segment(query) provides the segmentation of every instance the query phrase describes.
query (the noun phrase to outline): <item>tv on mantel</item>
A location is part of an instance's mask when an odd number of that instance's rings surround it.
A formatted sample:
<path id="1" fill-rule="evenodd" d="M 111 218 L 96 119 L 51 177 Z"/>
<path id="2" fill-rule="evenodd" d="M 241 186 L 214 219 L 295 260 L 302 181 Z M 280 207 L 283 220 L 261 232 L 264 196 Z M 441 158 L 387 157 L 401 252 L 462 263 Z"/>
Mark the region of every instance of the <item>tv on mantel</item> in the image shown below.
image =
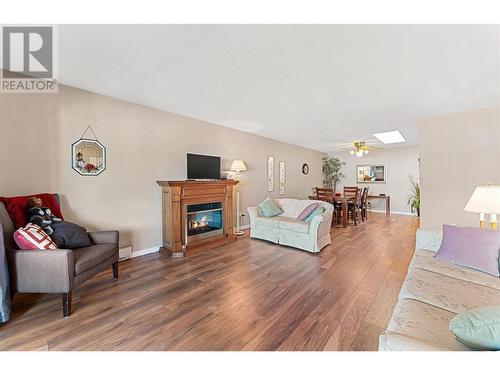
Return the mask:
<path id="1" fill-rule="evenodd" d="M 221 180 L 221 159 L 220 157 L 204 155 L 193 154 L 187 153 L 187 180 Z"/>

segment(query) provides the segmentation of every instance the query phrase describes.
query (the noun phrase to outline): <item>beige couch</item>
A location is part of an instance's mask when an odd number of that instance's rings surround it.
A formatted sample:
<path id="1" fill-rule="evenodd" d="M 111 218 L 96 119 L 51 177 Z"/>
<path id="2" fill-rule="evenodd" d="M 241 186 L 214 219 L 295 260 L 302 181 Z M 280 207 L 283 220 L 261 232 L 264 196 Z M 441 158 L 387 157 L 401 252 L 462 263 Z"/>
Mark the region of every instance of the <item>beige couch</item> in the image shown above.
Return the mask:
<path id="1" fill-rule="evenodd" d="M 275 217 L 261 217 L 256 206 L 247 208 L 250 220 L 250 237 L 261 239 L 284 245 L 294 247 L 314 253 L 320 252 L 320 250 L 331 243 L 330 231 L 333 214 L 333 206 L 329 203 L 321 201 L 282 198 L 275 200 L 284 212 L 280 215 Z M 311 224 L 296 219 L 303 209 L 316 202 L 325 209 L 324 213 L 313 218 Z"/>
<path id="2" fill-rule="evenodd" d="M 387 328 L 381 335 L 379 341 L 379 351 L 424 350 L 451 350 L 462 351 L 471 349 L 457 340 L 448 328 L 449 322 L 457 313 L 480 306 L 500 304 L 500 278 L 475 270 L 447 263 L 433 258 L 441 243 L 441 233 L 421 229 L 417 232 L 416 241 L 416 249 L 406 278 L 399 295 L 398 301 Z"/>

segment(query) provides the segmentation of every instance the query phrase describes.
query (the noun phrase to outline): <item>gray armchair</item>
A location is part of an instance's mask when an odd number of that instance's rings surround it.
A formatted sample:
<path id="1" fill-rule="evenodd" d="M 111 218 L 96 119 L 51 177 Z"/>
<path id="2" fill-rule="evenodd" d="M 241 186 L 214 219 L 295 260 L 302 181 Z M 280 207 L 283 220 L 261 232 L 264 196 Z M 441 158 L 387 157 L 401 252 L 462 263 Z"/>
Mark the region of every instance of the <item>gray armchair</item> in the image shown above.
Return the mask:
<path id="1" fill-rule="evenodd" d="M 9 268 L 11 296 L 16 292 L 27 293 L 61 293 L 63 301 L 63 315 L 67 318 L 71 313 L 72 290 L 76 287 L 108 267 L 112 267 L 114 280 L 118 278 L 119 231 L 111 231 L 89 232 L 93 245 L 86 247 L 70 250 L 65 249 L 47 250 L 18 250 L 13 238 L 13 234 L 15 230 L 14 225 L 7 212 L 4 205 L 0 201 L 0 228 L 3 232 L 3 242 L 0 241 L 0 247 L 5 247 Z M 56 193 L 55 198 L 59 201 L 59 197 Z"/>

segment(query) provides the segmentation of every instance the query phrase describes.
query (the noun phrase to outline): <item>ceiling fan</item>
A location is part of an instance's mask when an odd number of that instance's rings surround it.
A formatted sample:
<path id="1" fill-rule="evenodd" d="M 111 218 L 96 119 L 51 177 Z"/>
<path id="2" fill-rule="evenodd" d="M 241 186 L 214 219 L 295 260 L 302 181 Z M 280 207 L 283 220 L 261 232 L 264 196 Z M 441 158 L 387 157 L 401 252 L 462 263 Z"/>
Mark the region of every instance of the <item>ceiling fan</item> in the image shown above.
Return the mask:
<path id="1" fill-rule="evenodd" d="M 361 156 L 366 155 L 373 150 L 382 149 L 381 147 L 371 144 L 371 142 L 367 141 L 357 141 L 357 142 L 342 144 L 337 145 L 337 148 L 348 151 L 352 155 L 354 155 L 358 157 L 363 157 Z"/>

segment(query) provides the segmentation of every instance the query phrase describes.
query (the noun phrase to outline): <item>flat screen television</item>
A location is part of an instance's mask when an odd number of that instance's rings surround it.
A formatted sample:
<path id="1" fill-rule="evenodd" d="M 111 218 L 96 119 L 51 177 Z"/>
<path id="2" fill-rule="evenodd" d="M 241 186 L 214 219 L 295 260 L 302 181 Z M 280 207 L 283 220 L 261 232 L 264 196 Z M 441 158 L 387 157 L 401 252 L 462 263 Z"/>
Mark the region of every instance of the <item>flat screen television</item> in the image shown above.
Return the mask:
<path id="1" fill-rule="evenodd" d="M 190 179 L 217 180 L 221 178 L 221 158 L 219 157 L 203 155 L 193 154 L 187 153 L 187 178 Z"/>

